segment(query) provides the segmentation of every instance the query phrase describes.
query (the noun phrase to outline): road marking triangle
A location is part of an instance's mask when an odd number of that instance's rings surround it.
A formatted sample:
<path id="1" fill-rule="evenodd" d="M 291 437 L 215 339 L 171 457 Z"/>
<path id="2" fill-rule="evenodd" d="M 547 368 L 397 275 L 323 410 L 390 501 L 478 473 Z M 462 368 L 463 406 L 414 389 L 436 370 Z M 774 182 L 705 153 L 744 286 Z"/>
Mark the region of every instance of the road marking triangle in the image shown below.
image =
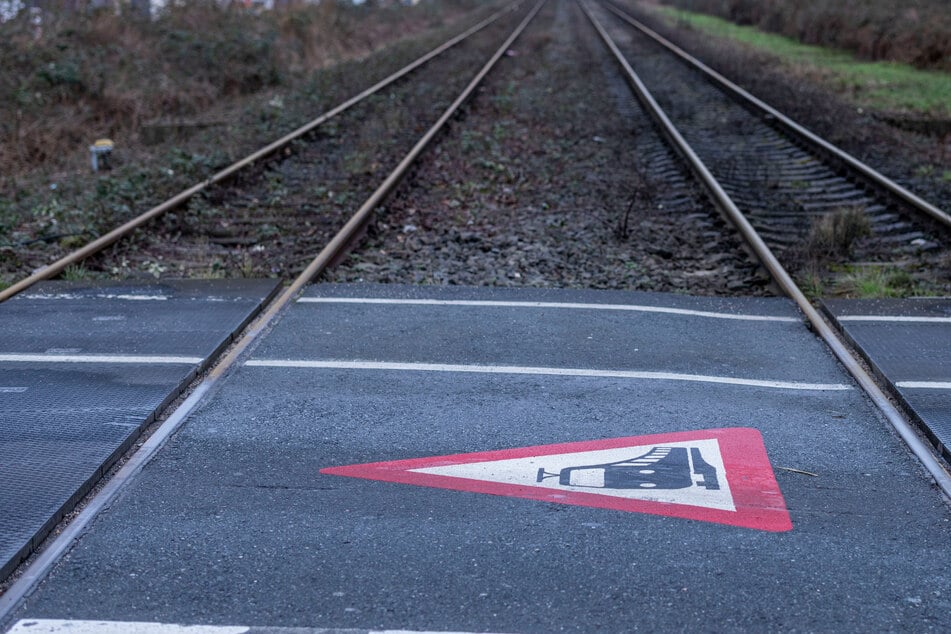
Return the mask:
<path id="1" fill-rule="evenodd" d="M 724 428 L 568 443 L 325 468 L 320 473 L 448 489 L 631 512 L 654 514 L 777 532 L 791 530 L 791 522 L 759 432 L 751 428 Z"/>

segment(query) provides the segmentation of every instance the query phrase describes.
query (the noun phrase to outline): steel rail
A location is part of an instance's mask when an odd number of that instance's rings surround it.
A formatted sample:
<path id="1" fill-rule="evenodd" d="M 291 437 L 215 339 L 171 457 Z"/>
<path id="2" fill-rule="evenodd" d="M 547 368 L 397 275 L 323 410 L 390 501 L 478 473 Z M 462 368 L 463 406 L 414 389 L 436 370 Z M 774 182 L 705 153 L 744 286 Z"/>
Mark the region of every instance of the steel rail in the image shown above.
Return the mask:
<path id="1" fill-rule="evenodd" d="M 605 6 L 619 17 L 670 51 L 742 102 L 752 106 L 763 114 L 770 117 L 788 131 L 802 138 L 843 163 L 873 183 L 936 221 L 946 229 L 951 229 L 951 216 L 838 147 L 822 138 L 706 65 L 659 34 L 609 2 L 604 2 Z"/>
<path id="2" fill-rule="evenodd" d="M 547 0 L 539 0 L 533 8 L 439 119 L 424 135 L 393 171 L 298 277 L 249 325 L 227 353 L 218 360 L 208 374 L 103 487 L 7 590 L 0 598 L 0 627 L 4 624 L 21 604 L 46 576 L 57 562 L 88 529 L 99 513 L 110 506 L 125 486 L 151 461 L 170 438 L 231 370 L 236 367 L 243 355 L 291 304 L 303 287 L 328 267 L 347 247 L 376 207 L 397 185 L 415 160 L 471 95 L 485 77 L 537 14 Z"/>
<path id="3" fill-rule="evenodd" d="M 109 246 L 151 220 L 182 205 L 203 190 L 228 178 L 237 172 L 261 159 L 269 156 L 370 96 L 378 92 L 489 25 L 507 13 L 514 10 L 521 4 L 520 0 L 495 13 L 368 88 L 300 127 L 214 174 L 207 179 L 179 193 L 75 251 L 36 271 L 27 277 L 0 291 L 0 303 L 28 288 L 37 282 L 51 278 L 69 266 L 77 263 Z"/>
<path id="4" fill-rule="evenodd" d="M 853 377 L 926 469 L 946 496 L 951 498 L 951 475 L 940 462 L 931 449 L 918 435 L 912 426 L 881 389 L 872 377 L 852 355 L 837 333 L 811 304 L 766 244 L 669 119 L 601 24 L 592 13 L 586 0 L 578 0 L 587 16 L 621 67 L 636 96 L 705 187 L 715 203 L 733 223 L 777 284 L 799 307 L 816 333 L 823 339 L 836 357 Z"/>

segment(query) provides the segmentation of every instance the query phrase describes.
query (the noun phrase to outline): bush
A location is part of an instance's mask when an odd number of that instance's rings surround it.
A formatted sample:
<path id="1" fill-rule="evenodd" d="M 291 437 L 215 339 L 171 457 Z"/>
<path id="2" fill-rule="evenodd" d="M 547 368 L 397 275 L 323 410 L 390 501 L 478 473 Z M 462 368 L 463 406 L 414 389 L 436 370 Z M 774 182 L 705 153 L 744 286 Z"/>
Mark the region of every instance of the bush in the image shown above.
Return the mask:
<path id="1" fill-rule="evenodd" d="M 898 4 L 892 0 L 868 0 L 864 2 L 829 2 L 825 0 L 662 0 L 667 3 L 687 10 L 715 15 L 743 25 L 749 25 L 797 39 L 804 43 L 849 50 L 866 59 L 895 61 L 911 64 L 921 68 L 951 71 L 951 17 L 946 0 L 906 0 Z"/>

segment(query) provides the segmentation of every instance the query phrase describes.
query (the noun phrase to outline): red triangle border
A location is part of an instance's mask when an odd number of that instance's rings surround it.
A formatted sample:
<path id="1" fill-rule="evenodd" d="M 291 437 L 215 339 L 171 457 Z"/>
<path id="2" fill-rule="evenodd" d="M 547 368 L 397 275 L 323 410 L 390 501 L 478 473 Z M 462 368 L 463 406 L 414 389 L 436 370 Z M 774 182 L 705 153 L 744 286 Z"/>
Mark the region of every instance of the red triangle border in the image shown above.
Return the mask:
<path id="1" fill-rule="evenodd" d="M 565 443 L 333 467 L 321 469 L 320 474 L 351 477 L 443 489 L 512 497 L 548 502 L 674 517 L 774 532 L 784 532 L 792 529 L 791 519 L 768 458 L 761 434 L 756 428 L 733 427 Z M 410 471 L 423 468 L 621 448 L 628 446 L 717 439 L 736 511 L 731 511 L 679 504 L 622 498 L 591 493 L 509 484 Z"/>

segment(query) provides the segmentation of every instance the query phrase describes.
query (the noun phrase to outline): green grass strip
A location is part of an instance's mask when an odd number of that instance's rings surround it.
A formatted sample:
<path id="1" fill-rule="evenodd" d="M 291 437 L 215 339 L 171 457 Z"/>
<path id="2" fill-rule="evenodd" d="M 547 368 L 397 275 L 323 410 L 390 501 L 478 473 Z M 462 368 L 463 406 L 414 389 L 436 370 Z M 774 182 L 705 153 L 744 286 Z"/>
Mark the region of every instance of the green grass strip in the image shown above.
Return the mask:
<path id="1" fill-rule="evenodd" d="M 824 81 L 858 105 L 869 109 L 938 117 L 951 116 L 951 74 L 938 71 L 919 70 L 909 65 L 892 62 L 866 62 L 845 51 L 803 44 L 784 36 L 767 33 L 750 26 L 740 26 L 720 18 L 681 10 L 670 7 L 657 8 L 671 23 L 688 25 L 706 34 L 743 43 L 759 51 L 777 56 L 787 63 L 818 71 Z"/>

